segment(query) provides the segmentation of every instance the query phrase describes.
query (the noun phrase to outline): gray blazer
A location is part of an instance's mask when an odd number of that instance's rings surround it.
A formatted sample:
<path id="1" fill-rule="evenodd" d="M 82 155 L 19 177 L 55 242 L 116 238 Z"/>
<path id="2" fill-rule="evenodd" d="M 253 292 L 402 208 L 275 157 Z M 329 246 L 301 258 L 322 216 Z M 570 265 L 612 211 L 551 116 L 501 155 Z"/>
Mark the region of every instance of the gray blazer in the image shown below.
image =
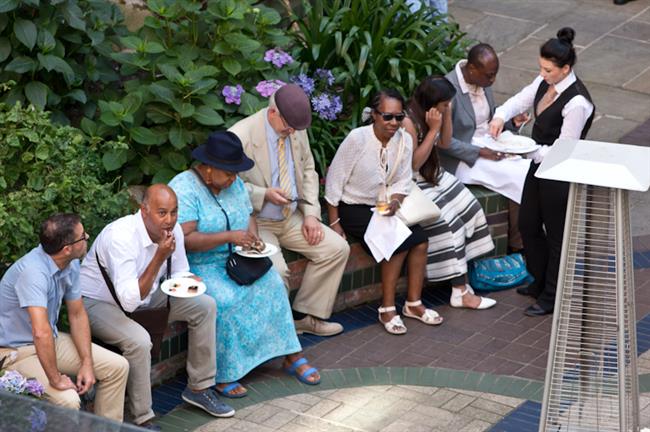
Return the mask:
<path id="1" fill-rule="evenodd" d="M 462 93 L 455 68 L 444 76 L 453 84 L 457 91 L 452 103 L 452 116 L 453 130 L 452 141 L 449 149 L 445 149 L 439 148 L 440 164 L 445 170 L 453 174 L 455 173 L 460 160 L 465 162 L 472 167 L 479 157 L 479 147 L 472 145 L 471 141 L 476 128 L 476 121 L 474 112 L 469 95 Z M 484 89 L 490 110 L 490 120 L 495 112 L 495 102 L 491 88 L 488 87 Z"/>

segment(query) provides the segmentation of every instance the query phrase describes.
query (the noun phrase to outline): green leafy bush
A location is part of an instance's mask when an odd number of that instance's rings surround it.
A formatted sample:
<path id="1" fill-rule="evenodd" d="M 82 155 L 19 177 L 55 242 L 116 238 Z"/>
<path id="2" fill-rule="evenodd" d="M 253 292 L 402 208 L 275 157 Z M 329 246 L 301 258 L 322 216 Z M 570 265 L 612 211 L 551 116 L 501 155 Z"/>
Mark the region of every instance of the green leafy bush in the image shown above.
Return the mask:
<path id="1" fill-rule="evenodd" d="M 302 71 L 311 74 L 320 69 L 330 69 L 336 78 L 336 84 L 342 88 L 343 114 L 340 121 L 334 122 L 316 118 L 310 131 L 312 148 L 320 161 L 330 161 L 338 145 L 349 131 L 359 125 L 361 112 L 375 91 L 385 87 L 397 88 L 407 99 L 421 79 L 429 75 L 446 73 L 463 57 L 468 43 L 456 23 L 446 23 L 435 9 L 424 8 L 412 13 L 404 0 L 302 0 L 302 12 L 292 13 L 292 20 L 298 25 L 298 31 L 294 32 L 296 50 L 293 55 L 302 62 Z"/>
<path id="2" fill-rule="evenodd" d="M 126 32 L 119 9 L 108 0 L 7 0 L 0 2 L 0 83 L 12 79 L 18 83 L 13 89 L 0 97 L 0 101 L 12 105 L 17 101 L 30 103 L 40 109 L 48 108 L 56 121 L 66 123 L 70 120 L 76 122 L 84 115 L 93 117 L 96 110 L 95 96 L 111 89 L 106 85 L 119 79 L 118 75 L 113 68 L 110 56 L 117 41 L 116 37 Z"/>
<path id="3" fill-rule="evenodd" d="M 226 128 L 243 116 L 251 114 L 267 103 L 256 86 L 260 81 L 278 79 L 288 81 L 291 64 L 270 61 L 274 53 L 290 58 L 282 50 L 291 40 L 278 26 L 282 18 L 277 11 L 251 0 L 225 0 L 204 2 L 188 0 L 149 0 L 147 4 L 152 16 L 147 17 L 143 26 L 136 34 L 122 38 L 121 43 L 129 50 L 114 54 L 113 58 L 121 64 L 121 74 L 132 78 L 124 82 L 125 97 L 117 100 L 106 99 L 99 102 L 101 115 L 97 123 L 86 119 L 80 125 L 88 134 L 125 135 L 130 150 L 110 150 L 103 155 L 104 166 L 110 170 L 122 170 L 126 183 L 140 183 L 153 178 L 154 182 L 165 181 L 188 166 L 190 149 L 203 142 L 209 132 L 217 128 Z"/>
<path id="4" fill-rule="evenodd" d="M 56 212 L 75 212 L 81 215 L 85 230 L 92 235 L 97 234 L 108 222 L 130 212 L 128 192 L 121 188 L 117 180 L 110 180 L 103 169 L 99 153 L 100 148 L 121 148 L 126 144 L 118 142 L 104 142 L 98 138 L 89 139 L 79 130 L 69 126 L 54 125 L 49 118 L 49 114 L 31 107 L 23 108 L 19 103 L 12 107 L 0 103 L 0 122 L 3 126 L 0 130 L 0 166 L 0 208 L 0 265 L 11 263 L 38 244 L 38 229 L 43 219 Z"/>

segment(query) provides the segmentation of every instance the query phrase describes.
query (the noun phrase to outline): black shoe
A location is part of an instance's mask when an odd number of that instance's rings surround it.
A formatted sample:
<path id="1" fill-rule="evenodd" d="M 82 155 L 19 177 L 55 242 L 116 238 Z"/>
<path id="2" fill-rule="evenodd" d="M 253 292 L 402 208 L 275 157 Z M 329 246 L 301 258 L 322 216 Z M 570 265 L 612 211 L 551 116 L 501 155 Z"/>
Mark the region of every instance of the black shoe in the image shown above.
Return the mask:
<path id="1" fill-rule="evenodd" d="M 516 292 L 521 295 L 527 296 L 536 297 L 534 293 L 530 290 L 530 286 L 528 285 L 526 286 L 521 286 L 517 288 L 516 287 Z"/>
<path id="2" fill-rule="evenodd" d="M 542 308 L 539 304 L 535 303 L 527 308 L 524 312 L 525 315 L 534 317 L 537 316 L 542 316 L 553 313 L 553 310 L 546 310 Z"/>
<path id="3" fill-rule="evenodd" d="M 163 429 L 162 428 L 154 423 L 150 420 L 137 426 L 140 428 L 148 430 L 156 431 L 160 431 Z"/>
<path id="4" fill-rule="evenodd" d="M 622 5 L 626 4 L 629 0 L 613 0 L 613 3 L 616 5 Z"/>

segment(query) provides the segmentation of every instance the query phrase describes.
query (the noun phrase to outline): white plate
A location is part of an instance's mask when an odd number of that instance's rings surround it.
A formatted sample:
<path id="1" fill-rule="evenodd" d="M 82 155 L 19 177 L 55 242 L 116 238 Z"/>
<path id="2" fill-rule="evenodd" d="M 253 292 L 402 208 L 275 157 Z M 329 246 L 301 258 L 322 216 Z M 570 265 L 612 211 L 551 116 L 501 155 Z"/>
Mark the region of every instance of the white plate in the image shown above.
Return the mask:
<path id="1" fill-rule="evenodd" d="M 534 140 L 528 137 L 513 134 L 509 131 L 502 132 L 497 140 L 487 140 L 486 146 L 495 151 L 514 154 L 523 154 L 532 152 L 536 150 L 540 147 Z"/>
<path id="2" fill-rule="evenodd" d="M 164 281 L 161 285 L 162 292 L 172 297 L 187 298 L 196 297 L 206 292 L 206 286 L 204 283 L 191 278 L 172 278 Z M 199 288 L 195 292 L 191 292 L 188 290 L 190 286 L 196 286 Z"/>
<path id="3" fill-rule="evenodd" d="M 235 252 L 240 255 L 245 257 L 254 258 L 259 258 L 271 256 L 279 251 L 279 248 L 275 245 L 269 243 L 265 243 L 265 248 L 262 252 L 258 253 L 257 252 L 247 251 L 243 250 L 241 246 L 235 246 Z"/>

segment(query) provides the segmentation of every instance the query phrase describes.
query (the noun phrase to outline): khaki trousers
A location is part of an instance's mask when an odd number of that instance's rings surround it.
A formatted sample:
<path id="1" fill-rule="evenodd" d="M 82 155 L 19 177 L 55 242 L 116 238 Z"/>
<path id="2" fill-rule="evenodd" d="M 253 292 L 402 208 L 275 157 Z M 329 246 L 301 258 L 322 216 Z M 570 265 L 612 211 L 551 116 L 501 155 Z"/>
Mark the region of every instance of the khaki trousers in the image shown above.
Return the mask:
<path id="1" fill-rule="evenodd" d="M 302 235 L 303 214 L 297 211 L 284 221 L 273 221 L 262 219 L 257 220 L 259 233 L 263 240 L 301 254 L 309 260 L 307 264 L 302 282 L 293 302 L 292 308 L 296 311 L 324 319 L 330 317 L 350 251 L 347 241 L 325 225 L 321 224 L 324 234 L 324 238 L 318 245 L 310 246 Z M 287 287 L 289 287 L 288 279 L 289 273 L 287 265 L 280 252 L 270 257 L 276 269 L 282 277 Z"/>
<path id="2" fill-rule="evenodd" d="M 95 385 L 96 392 L 94 403 L 94 412 L 98 415 L 121 422 L 123 418 L 124 400 L 129 366 L 126 360 L 121 356 L 92 343 L 93 370 L 97 381 Z M 16 348 L 17 358 L 8 368 L 19 372 L 26 377 L 35 378 L 44 386 L 47 400 L 57 405 L 76 410 L 80 409 L 80 398 L 76 391 L 71 389 L 60 391 L 50 386 L 49 381 L 36 354 L 35 345 L 27 345 Z M 73 378 L 82 365 L 72 338 L 68 333 L 60 333 L 55 340 L 56 359 L 58 371 Z"/>
<path id="3" fill-rule="evenodd" d="M 107 344 L 118 347 L 130 365 L 127 388 L 128 400 L 127 404 L 134 424 L 141 424 L 153 418 L 150 375 L 151 369 L 151 348 L 152 344 L 149 333 L 139 324 L 126 316 L 116 305 L 84 297 L 84 302 L 89 318 L 92 334 Z M 196 390 L 202 390 L 213 385 L 216 372 L 216 304 L 213 298 L 205 295 L 192 298 L 170 298 L 170 307 L 169 322 L 178 321 L 187 321 L 189 331 L 187 368 L 189 388 Z M 166 295 L 159 290 L 153 296 L 149 308 L 162 307 L 166 301 Z"/>

